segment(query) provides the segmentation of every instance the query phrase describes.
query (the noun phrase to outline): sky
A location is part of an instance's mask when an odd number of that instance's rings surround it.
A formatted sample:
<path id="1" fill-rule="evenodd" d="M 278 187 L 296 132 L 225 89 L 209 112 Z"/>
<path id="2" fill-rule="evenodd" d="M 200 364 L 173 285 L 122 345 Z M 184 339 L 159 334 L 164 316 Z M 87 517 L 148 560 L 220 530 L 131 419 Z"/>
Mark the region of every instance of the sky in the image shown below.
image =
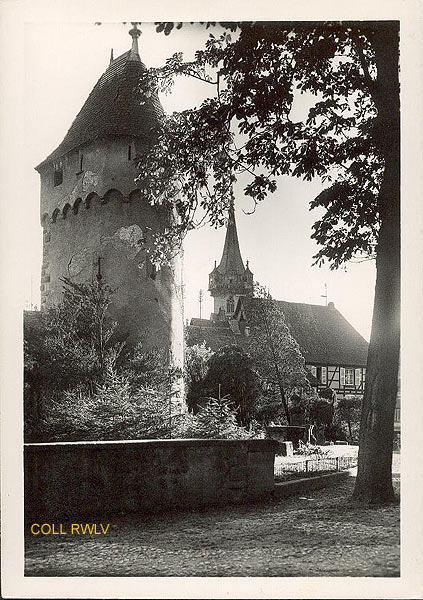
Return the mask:
<path id="1" fill-rule="evenodd" d="M 26 307 L 39 305 L 39 287 L 42 251 L 42 239 L 39 221 L 39 176 L 34 169 L 60 142 L 97 81 L 108 65 L 111 47 L 116 57 L 130 48 L 129 23 L 78 23 L 26 23 L 24 36 L 25 146 L 25 174 L 26 234 L 31 250 L 23 259 L 25 283 L 24 302 Z M 246 214 L 252 210 L 251 200 L 243 194 L 244 181 L 240 180 L 234 189 L 239 242 L 244 263 L 247 259 L 255 279 L 268 288 L 275 299 L 325 305 L 325 290 L 327 285 L 327 301 L 333 301 L 336 307 L 367 340 L 370 334 L 375 278 L 375 261 L 350 263 L 343 269 L 332 271 L 327 267 L 312 267 L 312 257 L 319 249 L 311 238 L 312 226 L 320 214 L 317 210 L 309 211 L 309 203 L 323 189 L 320 181 L 305 182 L 299 179 L 280 177 L 277 190 L 258 206 L 254 214 Z M 209 273 L 222 254 L 225 231 L 223 227 L 217 230 L 207 227 L 190 232 L 185 242 L 185 319 L 199 316 L 198 290 L 203 289 L 202 317 L 208 317 L 213 309 L 212 300 L 207 290 Z M 203 27 L 186 25 L 169 36 L 155 33 L 154 24 L 141 24 L 139 48 L 142 61 L 149 67 L 160 67 L 173 52 L 182 51 L 186 59 L 192 59 L 195 51 L 201 48 L 208 34 Z M 212 89 L 209 85 L 185 77 L 178 79 L 171 94 L 159 96 L 165 111 L 170 112 L 198 106 Z M 309 107 L 309 99 L 298 97 L 295 106 L 299 114 Z"/>

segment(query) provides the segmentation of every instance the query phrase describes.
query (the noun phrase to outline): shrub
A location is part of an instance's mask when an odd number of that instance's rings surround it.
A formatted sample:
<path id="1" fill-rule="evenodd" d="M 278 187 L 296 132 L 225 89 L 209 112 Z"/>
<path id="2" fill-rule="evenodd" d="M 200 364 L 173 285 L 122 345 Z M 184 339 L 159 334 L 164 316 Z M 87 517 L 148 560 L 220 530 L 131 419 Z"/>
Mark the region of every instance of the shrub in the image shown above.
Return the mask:
<path id="1" fill-rule="evenodd" d="M 199 409 L 198 413 L 174 414 L 172 399 L 166 386 L 154 389 L 146 387 L 133 389 L 130 382 L 110 369 L 103 384 L 98 384 L 92 394 L 83 389 L 75 389 L 65 392 L 59 400 L 54 399 L 50 402 L 47 416 L 41 420 L 42 440 L 48 441 L 108 440 L 177 438 L 245 439 L 262 436 L 260 429 L 256 427 L 249 430 L 237 425 L 236 412 L 229 401 L 210 399 Z"/>
<path id="2" fill-rule="evenodd" d="M 314 422 L 319 425 L 330 425 L 332 422 L 334 414 L 334 408 L 333 403 L 325 399 L 321 398 L 317 398 L 317 399 L 311 406 L 311 417 Z"/>
<path id="3" fill-rule="evenodd" d="M 168 367 L 168 352 L 163 349 L 145 348 L 142 342 L 130 349 L 116 335 L 116 324 L 111 318 L 108 311 L 114 291 L 102 283 L 76 284 L 64 279 L 64 297 L 60 305 L 38 314 L 36 319 L 25 320 L 24 341 L 24 392 L 25 441 L 43 441 L 47 439 L 111 439 L 115 433 L 119 440 L 123 437 L 154 437 L 167 434 L 162 426 L 158 427 L 154 414 L 159 416 L 164 406 L 168 406 L 173 384 L 182 373 Z M 151 416 L 151 432 L 143 415 Z"/>
<path id="4" fill-rule="evenodd" d="M 48 411 L 41 423 L 44 436 L 54 441 L 140 439 L 170 437 L 171 416 L 169 408 L 170 404 L 165 391 L 145 387 L 133 390 L 129 381 L 109 368 L 104 382 L 97 385 L 93 393 L 79 388 L 64 392 L 59 399 L 54 399 L 50 402 Z"/>
<path id="5" fill-rule="evenodd" d="M 337 423 L 333 423 L 325 426 L 325 438 L 330 441 L 347 441 L 347 436 L 345 431 L 341 424 Z"/>
<path id="6" fill-rule="evenodd" d="M 185 354 L 185 379 L 187 404 L 190 410 L 195 409 L 198 401 L 203 394 L 203 381 L 206 376 L 208 367 L 208 363 L 213 353 L 204 343 L 202 344 L 197 344 L 190 347 L 186 347 Z"/>
<path id="7" fill-rule="evenodd" d="M 261 392 L 259 376 L 252 367 L 250 356 L 241 348 L 235 345 L 230 345 L 218 349 L 207 361 L 207 373 L 201 383 L 201 390 L 199 389 L 195 410 L 200 407 L 202 398 L 222 398 L 228 398 L 236 409 L 236 419 L 240 425 L 248 425 L 255 416 L 255 403 Z"/>
<path id="8" fill-rule="evenodd" d="M 36 327 L 27 325 L 25 333 L 25 441 L 57 441 L 143 439 L 180 437 L 223 438 L 242 439 L 264 435 L 250 416 L 251 427 L 249 431 L 238 423 L 241 410 L 247 420 L 251 389 L 250 383 L 255 381 L 255 374 L 245 364 L 240 374 L 231 367 L 242 364 L 244 353 L 238 349 L 229 352 L 233 363 L 226 374 L 227 382 L 236 400 L 239 386 L 231 378 L 234 372 L 238 377 L 237 382 L 244 386 L 239 406 L 235 411 L 233 399 L 207 399 L 196 414 L 178 414 L 175 401 L 174 384 L 181 373 L 168 367 L 168 357 L 165 350 L 144 348 L 141 343 L 131 350 L 114 336 L 116 325 L 107 314 L 113 291 L 103 284 L 74 284 L 65 279 L 63 304 L 39 315 Z M 187 361 L 191 384 L 203 384 L 212 352 L 203 345 L 190 350 Z M 208 384 L 214 386 L 217 380 L 209 377 Z M 242 377 L 246 372 L 249 378 L 246 382 Z M 219 367 L 215 364 L 215 375 Z"/>
<path id="9" fill-rule="evenodd" d="M 93 390 L 96 383 L 100 381 L 109 365 L 115 366 L 122 354 L 124 343 L 115 338 L 116 323 L 109 316 L 108 309 L 114 292 L 108 285 L 96 283 L 84 284 L 75 284 L 64 278 L 63 301 L 58 306 L 39 313 L 36 320 L 24 320 L 24 371 L 26 396 L 36 400 L 40 415 L 43 411 L 43 397 L 59 397 L 63 391 L 83 386 Z"/>
<path id="10" fill-rule="evenodd" d="M 226 399 L 217 400 L 209 397 L 206 404 L 200 407 L 196 414 L 189 413 L 182 416 L 176 426 L 174 433 L 175 437 L 194 438 L 227 439 L 247 439 L 260 436 L 261 432 L 257 426 L 248 430 L 237 423 L 237 416 L 236 412 L 233 408 L 232 403 Z"/>
<path id="11" fill-rule="evenodd" d="M 322 457 L 329 455 L 331 451 L 325 450 L 318 446 L 308 443 L 303 443 L 300 439 L 298 449 L 294 450 L 294 454 L 299 455 L 309 456 Z"/>
<path id="12" fill-rule="evenodd" d="M 348 433 L 348 437 L 350 441 L 354 441 L 358 440 L 361 411 L 362 399 L 360 396 L 350 396 L 352 397 L 341 398 L 338 403 L 337 410 L 342 425 L 346 426 Z"/>

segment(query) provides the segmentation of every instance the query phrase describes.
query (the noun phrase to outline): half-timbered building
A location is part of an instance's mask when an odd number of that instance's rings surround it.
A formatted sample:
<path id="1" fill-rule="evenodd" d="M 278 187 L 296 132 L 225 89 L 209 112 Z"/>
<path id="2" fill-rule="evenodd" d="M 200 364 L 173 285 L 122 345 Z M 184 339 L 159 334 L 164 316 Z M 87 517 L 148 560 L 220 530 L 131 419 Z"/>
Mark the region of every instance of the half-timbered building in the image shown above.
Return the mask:
<path id="1" fill-rule="evenodd" d="M 319 389 L 329 387 L 335 391 L 338 397 L 362 395 L 364 390 L 368 343 L 352 326 L 335 307 L 332 302 L 327 306 L 281 301 L 277 301 L 281 308 L 291 334 L 297 342 L 304 357 L 312 385 Z M 188 345 L 205 342 L 213 351 L 225 345 L 234 344 L 242 346 L 250 334 L 251 324 L 249 316 L 251 308 L 260 304 L 261 298 L 239 297 L 233 316 L 225 320 L 221 319 L 217 321 L 193 318 L 188 328 Z"/>

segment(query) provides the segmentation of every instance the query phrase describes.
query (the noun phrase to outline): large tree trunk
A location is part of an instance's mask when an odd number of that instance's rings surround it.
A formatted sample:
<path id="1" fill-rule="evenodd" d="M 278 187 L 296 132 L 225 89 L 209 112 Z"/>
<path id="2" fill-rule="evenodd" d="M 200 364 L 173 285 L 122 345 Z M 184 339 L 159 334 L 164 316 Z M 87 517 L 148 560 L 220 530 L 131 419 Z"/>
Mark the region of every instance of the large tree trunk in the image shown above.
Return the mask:
<path id="1" fill-rule="evenodd" d="M 399 118 L 398 47 L 398 31 L 395 24 L 391 23 L 383 29 L 375 32 L 371 37 L 375 52 L 378 71 L 377 85 L 374 96 L 378 111 L 377 124 L 381 148 L 385 158 L 385 173 L 379 196 L 379 207 L 381 222 L 376 263 L 377 272 L 371 337 L 368 356 L 365 389 L 361 419 L 359 448 L 358 471 L 353 499 L 373 503 L 386 503 L 395 500 L 392 484 L 392 461 L 395 405 L 397 396 L 400 338 L 400 207 Z"/>

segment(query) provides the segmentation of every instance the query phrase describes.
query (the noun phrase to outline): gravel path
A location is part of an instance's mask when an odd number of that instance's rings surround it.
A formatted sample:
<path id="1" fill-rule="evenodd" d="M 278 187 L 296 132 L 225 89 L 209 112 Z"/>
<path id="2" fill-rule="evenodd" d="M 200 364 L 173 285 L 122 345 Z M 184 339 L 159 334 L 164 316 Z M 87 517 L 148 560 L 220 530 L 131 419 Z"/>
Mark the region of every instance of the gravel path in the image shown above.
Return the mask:
<path id="1" fill-rule="evenodd" d="M 25 576 L 255 576 L 399 576 L 399 506 L 374 509 L 350 506 L 347 500 L 353 489 L 354 477 L 339 485 L 310 493 L 305 497 L 296 497 L 272 503 L 145 517 L 134 516 L 103 518 L 89 521 L 106 524 L 110 522 L 109 534 L 102 536 L 40 536 L 27 535 Z"/>

